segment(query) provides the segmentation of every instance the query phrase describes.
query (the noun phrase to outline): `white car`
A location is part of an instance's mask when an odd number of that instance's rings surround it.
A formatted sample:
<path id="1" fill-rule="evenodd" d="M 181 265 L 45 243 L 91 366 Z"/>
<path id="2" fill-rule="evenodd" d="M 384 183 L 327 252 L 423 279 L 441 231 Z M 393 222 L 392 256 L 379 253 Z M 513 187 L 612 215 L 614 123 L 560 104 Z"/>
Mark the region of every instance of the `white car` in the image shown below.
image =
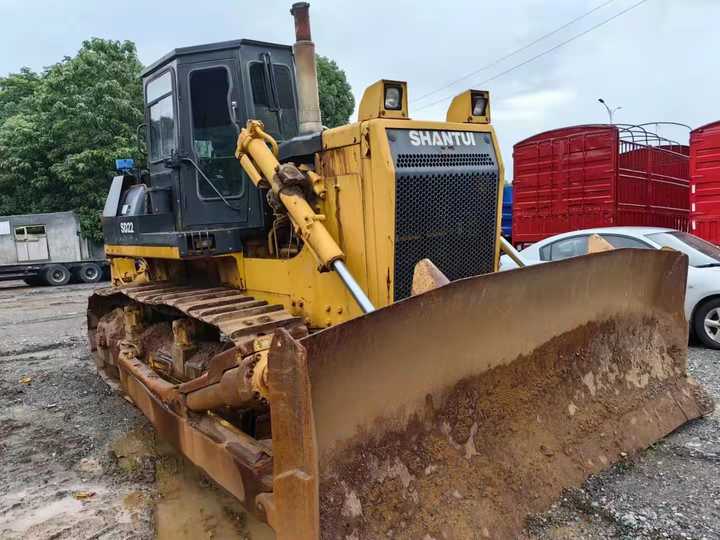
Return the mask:
<path id="1" fill-rule="evenodd" d="M 577 231 L 560 234 L 542 240 L 520 251 L 522 257 L 529 265 L 558 260 L 587 254 L 588 238 L 596 233 L 616 248 L 631 248 L 658 249 L 669 247 L 684 253 L 689 256 L 689 264 L 685 305 L 685 314 L 691 331 L 705 346 L 720 350 L 720 248 L 691 234 L 668 228 L 644 227 L 604 227 Z M 508 256 L 502 256 L 500 265 L 502 270 L 518 267 Z"/>

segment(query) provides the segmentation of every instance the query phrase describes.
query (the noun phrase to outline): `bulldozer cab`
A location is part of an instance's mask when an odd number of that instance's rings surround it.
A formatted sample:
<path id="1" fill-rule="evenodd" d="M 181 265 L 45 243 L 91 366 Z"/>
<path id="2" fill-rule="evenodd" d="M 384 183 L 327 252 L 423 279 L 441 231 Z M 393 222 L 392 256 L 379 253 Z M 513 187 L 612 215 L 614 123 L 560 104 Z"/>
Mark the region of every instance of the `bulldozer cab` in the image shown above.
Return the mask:
<path id="1" fill-rule="evenodd" d="M 180 249 L 193 250 L 192 239 L 186 241 L 182 234 L 192 231 L 215 229 L 222 231 L 202 245 L 206 248 L 228 251 L 238 248 L 242 239 L 266 227 L 266 210 L 262 194 L 247 177 L 234 155 L 236 140 L 240 129 L 250 117 L 261 119 L 270 133 L 279 140 L 290 139 L 298 134 L 297 100 L 292 47 L 248 40 L 231 41 L 176 49 L 148 67 L 142 74 L 145 106 L 145 121 L 150 187 L 142 183 L 129 189 L 132 179 L 117 177 L 117 197 L 106 207 L 106 237 L 110 243 L 136 245 L 144 242 L 142 233 L 155 233 L 163 245 L 176 244 Z"/>
<path id="2" fill-rule="evenodd" d="M 259 193 L 248 180 L 234 154 L 235 144 L 240 127 L 250 118 L 261 118 L 273 136 L 283 140 L 297 135 L 297 113 L 292 52 L 285 46 L 242 40 L 177 49 L 144 71 L 145 109 L 151 183 L 156 188 L 168 187 L 176 192 L 179 228 L 225 223 L 239 223 L 249 228 L 261 227 L 263 223 L 262 201 Z"/>

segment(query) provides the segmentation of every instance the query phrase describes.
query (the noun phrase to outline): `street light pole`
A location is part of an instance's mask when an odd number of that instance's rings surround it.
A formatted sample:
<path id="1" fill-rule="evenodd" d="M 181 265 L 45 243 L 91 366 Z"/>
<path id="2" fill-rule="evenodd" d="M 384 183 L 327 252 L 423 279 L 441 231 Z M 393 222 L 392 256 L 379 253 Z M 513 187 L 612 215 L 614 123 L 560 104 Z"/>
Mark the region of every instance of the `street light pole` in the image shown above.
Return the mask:
<path id="1" fill-rule="evenodd" d="M 603 98 L 598 98 L 598 102 L 599 102 L 604 106 L 607 111 L 609 118 L 609 123 L 612 124 L 614 123 L 613 119 L 614 113 L 623 108 L 620 106 L 611 109 L 604 100 Z"/>

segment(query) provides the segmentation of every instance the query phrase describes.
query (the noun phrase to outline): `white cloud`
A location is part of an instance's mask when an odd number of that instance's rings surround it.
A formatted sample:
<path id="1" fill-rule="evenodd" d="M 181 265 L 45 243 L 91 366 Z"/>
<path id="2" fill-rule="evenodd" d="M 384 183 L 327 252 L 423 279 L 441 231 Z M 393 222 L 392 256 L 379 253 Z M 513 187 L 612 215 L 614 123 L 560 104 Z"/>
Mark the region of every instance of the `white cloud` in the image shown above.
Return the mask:
<path id="1" fill-rule="evenodd" d="M 574 100 L 576 96 L 576 92 L 571 89 L 548 89 L 534 92 L 521 94 L 506 98 L 500 101 L 500 106 L 515 109 L 535 109 L 543 107 L 553 107 L 566 104 L 570 101 Z"/>
<path id="2" fill-rule="evenodd" d="M 494 119 L 501 122 L 535 120 L 541 120 L 556 113 L 557 108 L 571 106 L 577 95 L 573 89 L 550 89 L 520 94 L 493 102 L 492 114 Z"/>

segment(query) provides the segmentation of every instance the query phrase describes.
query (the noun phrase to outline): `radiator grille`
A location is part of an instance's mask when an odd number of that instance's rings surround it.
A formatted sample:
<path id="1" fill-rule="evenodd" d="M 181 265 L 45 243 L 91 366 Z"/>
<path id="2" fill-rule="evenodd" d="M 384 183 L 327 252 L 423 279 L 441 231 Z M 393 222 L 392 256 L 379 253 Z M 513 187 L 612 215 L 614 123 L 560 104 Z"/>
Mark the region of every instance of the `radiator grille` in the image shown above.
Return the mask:
<path id="1" fill-rule="evenodd" d="M 487 153 L 430 154 L 412 154 L 405 153 L 397 155 L 396 168 L 437 167 L 490 166 L 494 166 L 494 159 Z"/>
<path id="2" fill-rule="evenodd" d="M 396 301 L 410 296 L 414 266 L 421 258 L 428 258 L 451 280 L 492 272 L 494 260 L 497 220 L 498 174 L 493 159 L 488 156 L 489 162 L 481 162 L 486 167 L 470 169 L 480 163 L 467 163 L 462 160 L 484 159 L 485 154 L 429 155 L 398 154 L 396 161 L 396 220 L 394 297 Z M 450 163 L 454 160 L 464 167 L 459 170 L 452 170 Z M 435 170 L 418 171 L 423 166 L 439 168 Z M 414 164 L 400 166 L 401 159 Z M 413 170 L 401 170 L 410 166 Z"/>

